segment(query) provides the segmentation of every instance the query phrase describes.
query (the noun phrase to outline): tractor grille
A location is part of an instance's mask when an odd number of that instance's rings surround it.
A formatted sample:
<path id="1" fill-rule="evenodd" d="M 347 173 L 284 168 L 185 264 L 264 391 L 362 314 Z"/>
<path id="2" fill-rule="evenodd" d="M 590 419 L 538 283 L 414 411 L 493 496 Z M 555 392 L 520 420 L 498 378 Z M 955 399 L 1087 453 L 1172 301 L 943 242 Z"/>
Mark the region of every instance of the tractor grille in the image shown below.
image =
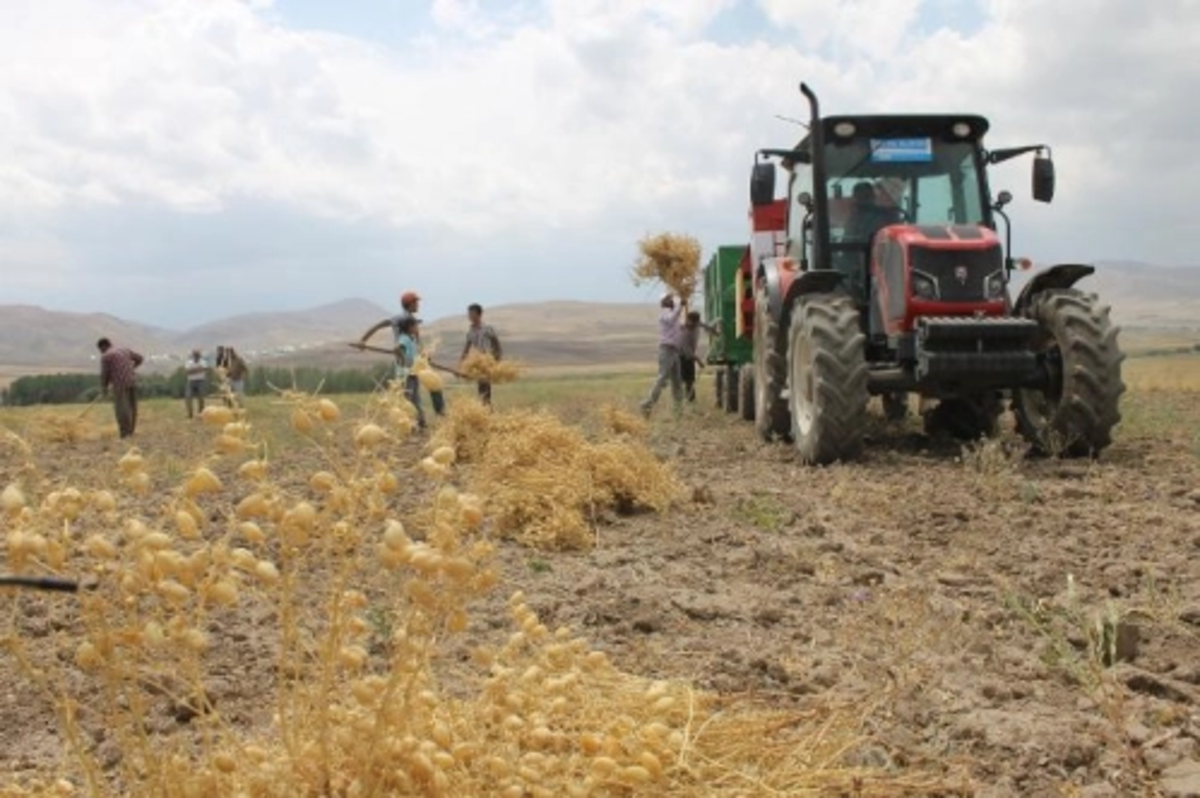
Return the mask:
<path id="1" fill-rule="evenodd" d="M 998 245 L 989 249 L 973 250 L 933 249 L 917 246 L 911 248 L 911 268 L 934 280 L 938 290 L 938 299 L 948 302 L 979 302 L 987 299 L 987 279 L 1003 268 L 1003 259 L 1001 249 Z"/>

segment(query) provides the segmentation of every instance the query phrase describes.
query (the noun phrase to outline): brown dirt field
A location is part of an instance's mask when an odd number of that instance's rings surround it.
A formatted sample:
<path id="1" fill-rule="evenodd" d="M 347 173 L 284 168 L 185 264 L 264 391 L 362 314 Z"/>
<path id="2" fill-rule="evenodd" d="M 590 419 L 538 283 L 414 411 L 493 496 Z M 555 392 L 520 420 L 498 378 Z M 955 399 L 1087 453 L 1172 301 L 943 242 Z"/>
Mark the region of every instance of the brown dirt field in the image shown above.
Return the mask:
<path id="1" fill-rule="evenodd" d="M 688 485 L 688 500 L 665 515 L 609 513 L 597 520 L 595 549 L 583 553 L 537 552 L 507 542 L 498 549 L 504 587 L 472 609 L 472 629 L 455 647 L 466 679 L 470 648 L 507 635 L 506 596 L 520 587 L 548 627 L 574 626 L 625 671 L 649 677 L 691 680 L 699 687 L 777 707 L 808 708 L 843 703 L 862 708 L 859 764 L 899 771 L 922 766 L 969 773 L 967 793 L 980 796 L 1121 795 L 1191 795 L 1200 790 L 1200 430 L 1200 393 L 1152 391 L 1128 395 L 1118 442 L 1098 461 L 1029 460 L 1012 432 L 974 449 L 926 440 L 912 423 L 889 427 L 876 418 L 861 462 L 818 469 L 799 468 L 786 444 L 762 444 L 750 425 L 711 407 L 707 385 L 701 403 L 681 421 L 654 420 L 649 441 Z M 215 624 L 224 645 L 211 663 L 212 693 L 230 721 L 243 728 L 267 725 L 271 710 L 254 699 L 270 690 L 270 618 L 236 614 Z M 54 764 L 63 749 L 52 714 L 5 658 L 0 657 L 0 754 L 14 775 Z M 39 466 L 57 482 L 96 485 L 124 447 L 110 439 L 39 449 Z M 138 444 L 170 474 L 206 444 L 208 432 L 175 421 L 173 406 L 151 416 Z M 23 595 L 13 600 L 6 622 L 43 647 L 59 647 L 72 621 L 62 598 Z M 594 407 L 594 387 L 554 397 L 564 417 L 584 419 Z M 299 481 L 320 459 L 298 449 L 288 471 Z M 156 731 L 169 734 L 179 721 L 164 710 Z M 13 465 L 0 457 L 0 486 L 14 478 Z M 621 390 L 627 399 L 644 388 L 643 381 Z M 369 596 L 387 588 L 382 583 L 366 586 Z"/>

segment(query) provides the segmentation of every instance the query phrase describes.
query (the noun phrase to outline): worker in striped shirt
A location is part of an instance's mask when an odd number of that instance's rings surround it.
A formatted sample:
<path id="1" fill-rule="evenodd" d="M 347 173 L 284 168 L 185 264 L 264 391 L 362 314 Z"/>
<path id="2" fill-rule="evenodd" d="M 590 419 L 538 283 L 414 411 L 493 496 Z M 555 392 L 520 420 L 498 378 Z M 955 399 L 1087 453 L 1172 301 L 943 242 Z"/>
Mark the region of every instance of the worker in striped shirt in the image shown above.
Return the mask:
<path id="1" fill-rule="evenodd" d="M 460 363 L 473 349 L 489 354 L 498 362 L 502 356 L 502 349 L 498 336 L 493 327 L 482 322 L 483 314 L 482 305 L 473 302 L 468 308 L 469 327 L 460 359 Z M 490 407 L 492 402 L 492 387 L 491 382 L 482 378 L 478 383 L 478 395 L 483 404 Z"/>
<path id="2" fill-rule="evenodd" d="M 96 345 L 101 353 L 100 363 L 101 367 L 100 379 L 102 395 L 107 397 L 111 389 L 120 438 L 124 439 L 133 435 L 136 428 L 138 414 L 136 369 L 143 363 L 142 355 L 126 347 L 114 347 L 108 338 L 100 338 Z"/>

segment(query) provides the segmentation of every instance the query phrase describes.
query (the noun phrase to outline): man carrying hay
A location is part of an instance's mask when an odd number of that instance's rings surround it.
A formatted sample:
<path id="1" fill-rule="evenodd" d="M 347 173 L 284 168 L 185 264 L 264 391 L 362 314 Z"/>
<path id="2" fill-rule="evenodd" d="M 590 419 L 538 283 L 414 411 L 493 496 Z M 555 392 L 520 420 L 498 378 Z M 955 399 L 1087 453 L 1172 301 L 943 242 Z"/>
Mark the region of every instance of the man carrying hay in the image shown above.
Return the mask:
<path id="1" fill-rule="evenodd" d="M 701 321 L 701 314 L 697 311 L 689 311 L 686 316 L 686 320 L 680 333 L 680 352 L 681 376 L 686 400 L 690 403 L 694 403 L 696 398 L 695 385 L 697 374 L 697 367 L 704 368 L 703 362 L 698 358 L 699 340 L 699 334 L 702 329 L 713 336 L 719 332 L 715 326 L 707 325 Z"/>
<path id="2" fill-rule="evenodd" d="M 480 304 L 472 303 L 468 308 L 469 328 L 467 332 L 465 344 L 460 358 L 460 362 L 464 360 L 472 350 L 480 351 L 493 357 L 496 361 L 500 361 L 502 354 L 501 345 L 494 329 L 490 326 L 482 323 L 483 310 Z M 492 383 L 486 378 L 477 380 L 478 394 L 483 404 L 490 407 Z"/>
<path id="3" fill-rule="evenodd" d="M 683 392 L 680 351 L 682 329 L 680 323 L 680 318 L 686 307 L 686 301 L 681 301 L 676 308 L 674 296 L 668 292 L 660 300 L 658 363 L 658 375 L 647 398 L 640 404 L 641 413 L 648 419 L 664 388 L 670 381 L 675 418 L 678 419 L 682 416 Z"/>
<path id="4" fill-rule="evenodd" d="M 105 337 L 97 341 L 97 347 L 101 353 L 101 369 L 100 378 L 102 395 L 107 396 L 111 388 L 120 438 L 124 439 L 133 435 L 135 431 L 138 413 L 136 368 L 143 363 L 142 355 L 126 347 L 114 348 L 110 340 Z"/>

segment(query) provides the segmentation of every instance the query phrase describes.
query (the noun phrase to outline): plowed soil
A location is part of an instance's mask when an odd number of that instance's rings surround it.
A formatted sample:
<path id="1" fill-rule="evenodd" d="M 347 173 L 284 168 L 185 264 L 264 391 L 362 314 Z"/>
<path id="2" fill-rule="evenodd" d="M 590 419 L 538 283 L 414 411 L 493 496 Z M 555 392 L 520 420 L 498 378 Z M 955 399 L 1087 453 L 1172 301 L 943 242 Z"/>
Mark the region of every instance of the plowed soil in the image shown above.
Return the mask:
<path id="1" fill-rule="evenodd" d="M 540 552 L 505 543 L 499 550 L 505 587 L 473 611 L 473 631 L 461 645 L 464 676 L 470 647 L 508 634 L 504 598 L 519 587 L 547 625 L 576 627 L 626 672 L 691 681 L 708 690 L 794 707 L 843 702 L 860 706 L 867 744 L 854 750 L 861 763 L 886 768 L 965 768 L 977 796 L 1200 794 L 1200 463 L 1198 395 L 1161 393 L 1131 398 L 1117 443 L 1096 462 L 1029 459 L 1013 433 L 974 448 L 925 438 L 914 421 L 890 425 L 875 417 L 863 460 L 818 470 L 798 467 L 787 444 L 759 442 L 752 426 L 703 403 L 676 424 L 661 410 L 649 433 L 653 449 L 672 462 L 689 489 L 685 502 L 666 514 L 610 514 L 597 520 L 595 549 L 585 552 Z M 266 724 L 270 709 L 255 704 L 271 678 L 264 618 L 242 617 L 222 623 L 221 634 L 245 642 L 214 667 L 214 696 L 234 723 Z M 52 716 L 6 660 L 0 661 L 0 758 L 15 770 L 46 767 L 62 753 Z M 104 480 L 95 466 L 124 450 L 113 440 L 39 449 L 41 468 L 93 485 Z M 206 432 L 165 423 L 142 436 L 143 451 L 198 449 Z M 27 614 L 11 620 L 24 634 L 54 639 L 56 603 L 40 597 L 22 599 Z M 0 462 L 0 485 L 12 477 Z"/>

